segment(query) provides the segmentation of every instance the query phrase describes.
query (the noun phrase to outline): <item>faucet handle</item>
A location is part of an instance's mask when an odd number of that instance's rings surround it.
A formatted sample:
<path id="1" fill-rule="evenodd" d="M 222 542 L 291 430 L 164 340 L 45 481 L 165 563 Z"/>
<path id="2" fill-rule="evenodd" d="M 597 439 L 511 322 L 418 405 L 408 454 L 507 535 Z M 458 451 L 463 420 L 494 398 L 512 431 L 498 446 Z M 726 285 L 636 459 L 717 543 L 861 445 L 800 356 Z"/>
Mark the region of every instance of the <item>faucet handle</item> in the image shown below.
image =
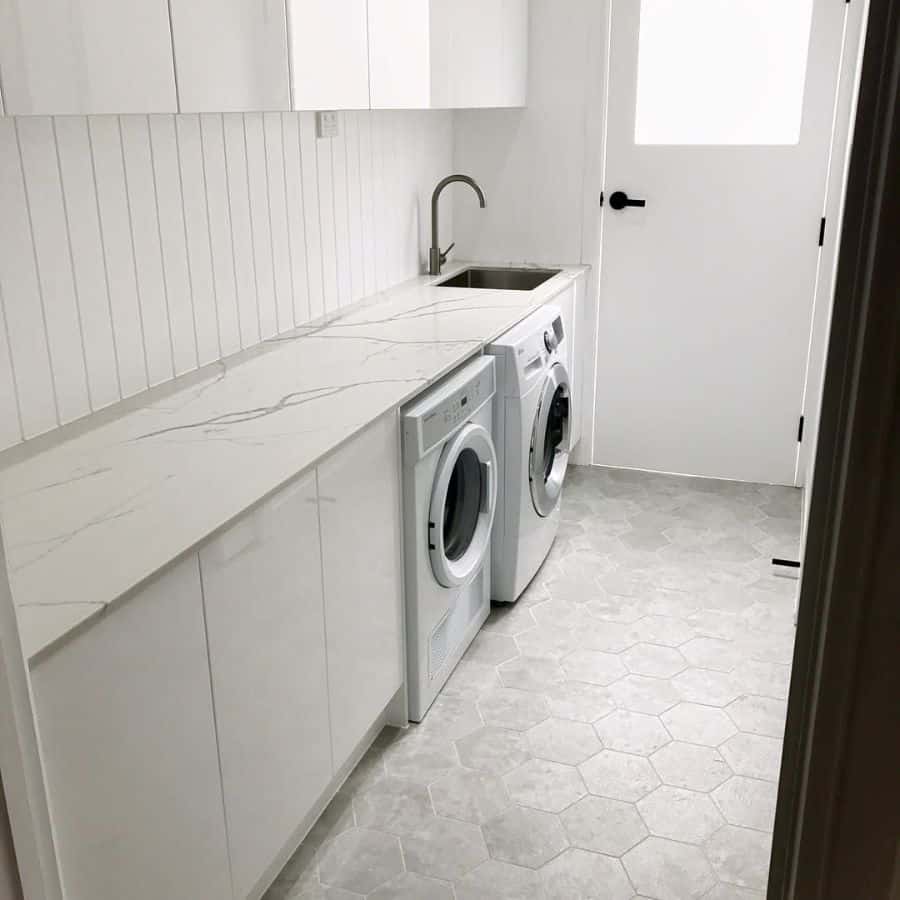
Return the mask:
<path id="1" fill-rule="evenodd" d="M 455 242 L 452 242 L 447 248 L 446 250 L 440 253 L 440 260 L 442 265 L 446 261 L 451 251 L 455 246 Z"/>

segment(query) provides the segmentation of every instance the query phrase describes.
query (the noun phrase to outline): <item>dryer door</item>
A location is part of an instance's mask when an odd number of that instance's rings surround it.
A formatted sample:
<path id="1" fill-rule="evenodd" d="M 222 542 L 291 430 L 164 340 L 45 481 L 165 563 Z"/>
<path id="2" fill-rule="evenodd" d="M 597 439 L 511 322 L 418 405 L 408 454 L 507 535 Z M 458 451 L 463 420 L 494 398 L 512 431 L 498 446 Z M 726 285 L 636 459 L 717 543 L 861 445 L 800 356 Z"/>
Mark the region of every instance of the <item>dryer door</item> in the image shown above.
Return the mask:
<path id="1" fill-rule="evenodd" d="M 536 413 L 531 442 L 529 462 L 529 475 L 531 494 L 534 507 L 538 514 L 544 517 L 549 515 L 555 508 L 559 500 L 567 467 L 570 447 L 570 425 L 569 414 L 571 393 L 568 373 L 562 363 L 556 363 L 550 370 L 544 383 Z"/>
<path id="2" fill-rule="evenodd" d="M 482 567 L 491 542 L 491 530 L 496 506 L 497 486 L 496 480 L 497 464 L 495 449 L 489 432 L 482 426 L 470 423 L 463 427 L 444 447 L 438 465 L 431 497 L 428 526 L 429 551 L 433 573 L 438 582 L 445 587 L 461 586 L 474 578 Z"/>

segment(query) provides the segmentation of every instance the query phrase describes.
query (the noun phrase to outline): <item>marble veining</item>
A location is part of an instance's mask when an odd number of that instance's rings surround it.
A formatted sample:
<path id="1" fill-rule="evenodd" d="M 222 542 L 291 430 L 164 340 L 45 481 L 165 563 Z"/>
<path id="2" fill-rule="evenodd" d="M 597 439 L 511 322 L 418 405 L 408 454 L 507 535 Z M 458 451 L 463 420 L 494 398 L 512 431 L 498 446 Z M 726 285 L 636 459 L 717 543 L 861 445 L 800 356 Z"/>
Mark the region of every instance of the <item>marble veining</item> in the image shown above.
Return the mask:
<path id="1" fill-rule="evenodd" d="M 0 517 L 11 586 L 26 658 L 34 658 L 297 475 L 305 471 L 380 416 L 402 405 L 565 288 L 585 268 L 569 267 L 532 292 L 461 290 L 431 286 L 434 279 L 422 276 L 374 296 L 337 315 L 281 335 L 258 348 L 213 365 L 200 377 L 130 410 L 28 456 L 15 455 L 0 472 Z"/>

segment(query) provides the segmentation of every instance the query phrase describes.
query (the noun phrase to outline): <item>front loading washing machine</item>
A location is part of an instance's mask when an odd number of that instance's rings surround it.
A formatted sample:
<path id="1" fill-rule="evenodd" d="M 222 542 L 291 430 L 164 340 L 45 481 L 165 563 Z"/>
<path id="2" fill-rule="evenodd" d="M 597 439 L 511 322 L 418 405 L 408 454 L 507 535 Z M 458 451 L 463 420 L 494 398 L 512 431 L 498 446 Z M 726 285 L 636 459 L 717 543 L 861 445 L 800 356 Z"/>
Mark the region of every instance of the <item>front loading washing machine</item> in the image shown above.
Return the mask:
<path id="1" fill-rule="evenodd" d="M 492 433 L 492 401 L 495 391 L 495 361 L 488 355 L 468 363 L 406 408 L 402 415 L 403 445 L 404 531 L 409 718 L 420 722 L 489 613 L 491 534 L 497 499 L 497 460 Z"/>
<path id="2" fill-rule="evenodd" d="M 494 431 L 500 467 L 498 508 L 494 529 L 492 551 L 492 600 L 502 603 L 514 602 L 537 573 L 552 547 L 559 525 L 559 503 L 568 463 L 572 391 L 566 364 L 566 338 L 560 309 L 552 305 L 542 307 L 486 349 L 497 361 L 497 390 L 494 402 Z"/>

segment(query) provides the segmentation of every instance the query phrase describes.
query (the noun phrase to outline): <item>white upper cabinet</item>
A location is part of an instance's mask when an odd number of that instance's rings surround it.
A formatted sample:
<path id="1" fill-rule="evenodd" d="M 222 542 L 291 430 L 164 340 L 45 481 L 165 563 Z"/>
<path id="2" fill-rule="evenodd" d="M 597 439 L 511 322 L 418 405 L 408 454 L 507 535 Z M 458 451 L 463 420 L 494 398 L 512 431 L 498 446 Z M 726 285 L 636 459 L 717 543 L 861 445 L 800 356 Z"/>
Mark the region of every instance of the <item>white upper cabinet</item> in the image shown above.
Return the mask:
<path id="1" fill-rule="evenodd" d="M 369 0 L 369 55 L 372 108 L 463 108 L 524 106 L 526 101 L 528 25 L 528 0 Z"/>
<path id="2" fill-rule="evenodd" d="M 295 110 L 369 109 L 369 72 L 366 0 L 287 0 L 293 103 Z"/>
<path id="3" fill-rule="evenodd" d="M 314 471 L 286 488 L 210 542 L 200 552 L 212 683 L 235 897 L 256 896 L 262 879 L 314 806 L 332 778 L 332 766 L 316 478 Z"/>
<path id="4" fill-rule="evenodd" d="M 177 108 L 173 57 L 167 0 L 144 0 L 134 3 L 117 0 L 0 0 L 0 82 L 3 86 L 6 114 L 173 113 Z"/>
<path id="5" fill-rule="evenodd" d="M 399 424 L 395 413 L 383 417 L 323 462 L 319 469 L 320 520 L 322 539 L 329 687 L 334 759 L 337 765 L 346 760 L 404 682 L 403 643 L 400 495 Z"/>
<path id="6" fill-rule="evenodd" d="M 178 81 L 179 107 L 182 112 L 234 112 L 290 109 L 290 93 L 285 0 L 171 0 L 172 31 Z"/>

